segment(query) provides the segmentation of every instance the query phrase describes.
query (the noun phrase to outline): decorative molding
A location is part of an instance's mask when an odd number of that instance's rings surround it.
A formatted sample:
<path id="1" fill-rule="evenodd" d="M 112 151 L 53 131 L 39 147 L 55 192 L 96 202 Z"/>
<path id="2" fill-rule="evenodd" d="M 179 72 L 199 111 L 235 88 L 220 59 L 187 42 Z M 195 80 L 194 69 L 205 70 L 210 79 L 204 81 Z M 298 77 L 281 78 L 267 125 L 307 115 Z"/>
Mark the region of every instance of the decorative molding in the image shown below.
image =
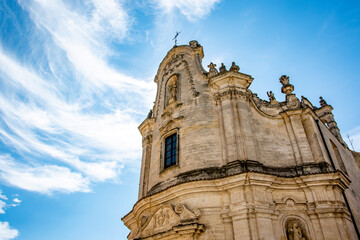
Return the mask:
<path id="1" fill-rule="evenodd" d="M 281 177 L 295 177 L 305 175 L 327 173 L 335 172 L 328 163 L 324 162 L 316 163 L 309 163 L 291 167 L 275 167 L 265 166 L 261 163 L 257 161 L 247 160 L 237 160 L 229 163 L 221 167 L 204 168 L 186 172 L 182 173 L 178 175 L 174 178 L 165 182 L 161 182 L 155 185 L 147 192 L 146 196 L 152 195 L 162 191 L 170 187 L 183 183 L 202 180 L 211 180 L 216 179 L 223 178 L 235 175 L 250 172 L 254 172 L 268 174 Z"/>
<path id="2" fill-rule="evenodd" d="M 172 235 L 182 235 L 183 229 L 193 229 L 187 233 L 195 234 L 199 234 L 204 231 L 204 224 L 197 224 L 200 217 L 200 211 L 196 209 L 192 211 L 190 210 L 183 204 L 178 203 L 174 206 L 170 204 L 163 204 L 159 207 L 151 214 L 148 213 L 140 215 L 137 221 L 138 226 L 136 235 L 135 239 L 145 239 L 151 237 L 155 235 L 163 234 Z"/>

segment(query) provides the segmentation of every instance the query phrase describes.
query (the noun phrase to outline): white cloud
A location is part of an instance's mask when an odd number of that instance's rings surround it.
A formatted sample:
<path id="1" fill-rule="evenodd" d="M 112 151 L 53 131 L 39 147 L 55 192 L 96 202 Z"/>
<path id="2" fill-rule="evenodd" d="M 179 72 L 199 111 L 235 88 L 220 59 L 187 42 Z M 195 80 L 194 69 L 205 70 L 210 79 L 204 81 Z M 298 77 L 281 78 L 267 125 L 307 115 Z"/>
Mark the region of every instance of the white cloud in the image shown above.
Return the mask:
<path id="1" fill-rule="evenodd" d="M 0 188 L 0 199 L 7 200 L 9 199 L 4 195 L 3 196 L 2 191 Z"/>
<path id="2" fill-rule="evenodd" d="M 4 214 L 5 213 L 5 209 L 4 211 L 6 204 L 4 201 L 0 200 L 0 214 Z"/>
<path id="3" fill-rule="evenodd" d="M 0 123 L 0 141 L 20 156 L 13 160 L 8 154 L 0 157 L 0 178 L 9 184 L 26 190 L 47 193 L 55 191 L 67 192 L 80 191 L 89 191 L 91 182 L 100 182 L 108 180 L 116 180 L 125 164 L 139 161 L 141 153 L 141 137 L 137 129 L 139 117 L 148 111 L 144 106 L 151 104 L 148 97 L 155 93 L 155 84 L 143 81 L 124 74 L 109 63 L 108 58 L 115 52 L 109 47 L 112 43 L 123 41 L 127 36 L 133 20 L 119 1 L 111 0 L 86 0 L 82 3 L 78 2 L 54 0 L 50 1 L 43 0 L 25 1 L 19 0 L 20 5 L 27 11 L 35 26 L 34 30 L 35 42 L 29 40 L 29 46 L 34 48 L 25 59 L 16 59 L 17 52 L 9 53 L 0 47 L 0 82 L 4 90 L 0 92 L 0 110 L 2 117 Z M 42 46 L 42 52 L 37 52 L 38 46 Z M 43 62 L 37 59 L 46 57 Z M 28 63 L 26 59 L 35 59 Z M 77 4 L 83 4 L 81 8 Z"/>
<path id="4" fill-rule="evenodd" d="M 0 201 L 0 214 L 5 214 L 5 209 L 10 207 L 14 207 L 18 206 L 21 202 L 21 200 L 17 198 L 14 198 L 11 203 L 7 203 L 8 198 L 4 195 L 3 196 L 2 191 L 0 188 L 0 199 L 3 199 L 1 200 Z"/>
<path id="5" fill-rule="evenodd" d="M 48 194 L 52 193 L 53 191 L 66 192 L 89 192 L 90 181 L 79 173 L 71 172 L 69 168 L 53 165 L 30 166 L 14 162 L 8 155 L 0 155 L 0 179 L 5 182 L 13 186 L 30 191 L 33 191 Z"/>
<path id="6" fill-rule="evenodd" d="M 0 240 L 8 240 L 16 238 L 19 234 L 18 230 L 14 229 L 13 229 L 10 227 L 8 222 L 0 222 Z"/>
<path id="7" fill-rule="evenodd" d="M 210 11 L 214 8 L 215 4 L 221 1 L 222 0 L 157 0 L 155 1 L 158 5 L 164 12 L 168 14 L 172 14 L 174 9 L 178 9 L 183 15 L 185 15 L 188 20 L 193 21 L 196 19 L 201 18 L 205 16 L 210 13 Z"/>

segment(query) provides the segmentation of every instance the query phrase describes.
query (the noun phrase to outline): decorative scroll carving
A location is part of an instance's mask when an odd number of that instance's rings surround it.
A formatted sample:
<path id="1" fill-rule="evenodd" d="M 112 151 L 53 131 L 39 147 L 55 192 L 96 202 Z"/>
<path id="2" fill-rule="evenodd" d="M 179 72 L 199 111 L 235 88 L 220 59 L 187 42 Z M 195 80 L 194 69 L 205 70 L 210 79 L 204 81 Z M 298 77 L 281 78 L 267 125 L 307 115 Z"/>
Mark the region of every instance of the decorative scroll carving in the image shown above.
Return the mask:
<path id="1" fill-rule="evenodd" d="M 314 109 L 314 106 L 312 104 L 306 97 L 302 96 L 301 97 L 301 106 L 304 108 L 308 107 L 312 109 Z"/>
<path id="2" fill-rule="evenodd" d="M 182 60 L 183 64 L 184 62 L 186 73 L 187 71 L 188 77 L 189 88 L 193 96 L 196 97 L 199 95 L 199 92 L 196 91 L 194 82 L 189 66 L 188 62 L 184 60 Z"/>

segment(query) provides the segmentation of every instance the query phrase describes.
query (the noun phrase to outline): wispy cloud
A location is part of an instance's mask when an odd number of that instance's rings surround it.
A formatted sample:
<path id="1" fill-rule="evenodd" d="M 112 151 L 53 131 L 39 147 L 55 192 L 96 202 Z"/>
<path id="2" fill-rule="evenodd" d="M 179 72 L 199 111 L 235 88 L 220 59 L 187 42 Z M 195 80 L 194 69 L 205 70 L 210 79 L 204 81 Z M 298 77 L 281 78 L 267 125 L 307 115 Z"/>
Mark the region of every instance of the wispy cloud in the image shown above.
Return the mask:
<path id="1" fill-rule="evenodd" d="M 18 163 L 16 162 L 8 156 L 1 155 L 0 158 L 0 179 L 10 185 L 27 190 L 48 194 L 54 191 L 69 192 L 74 192 L 79 191 L 86 192 L 90 191 L 89 187 L 90 181 L 79 173 L 73 172 L 69 169 L 65 167 L 54 165 L 44 165 L 34 166 Z"/>
<path id="2" fill-rule="evenodd" d="M 89 192 L 91 183 L 117 179 L 124 165 L 139 159 L 141 155 L 141 138 L 137 128 L 139 121 L 146 112 L 150 102 L 148 96 L 152 96 L 155 90 L 154 84 L 124 74 L 113 66 L 109 59 L 115 50 L 112 45 L 125 40 L 133 21 L 119 1 L 111 0 L 101 1 L 97 0 L 78 2 L 79 6 L 72 2 L 35 0 L 31 1 L 19 1 L 19 5 L 28 13 L 35 27 L 31 34 L 40 38 L 29 45 L 35 49 L 26 60 L 18 58 L 16 53 L 8 52 L 5 46 L 0 46 L 0 83 L 4 91 L 0 91 L 0 141 L 15 153 L 17 157 L 11 156 L 12 152 L 4 152 L 0 159 L 0 178 L 8 184 L 24 189 L 48 194 L 54 191 L 71 192 L 78 191 Z M 46 56 L 46 62 L 35 61 Z M 42 52 L 36 51 L 40 43 Z"/>
<path id="3" fill-rule="evenodd" d="M 175 9 L 179 10 L 189 21 L 193 21 L 197 19 L 201 18 L 209 14 L 214 7 L 216 3 L 220 2 L 222 0 L 156 0 L 156 1 L 158 5 L 164 12 L 168 14 L 172 14 Z"/>
<path id="4" fill-rule="evenodd" d="M 41 0 L 17 0 L 29 19 L 26 38 L 18 41 L 26 41 L 30 50 L 26 54 L 20 53 L 21 49 L 9 50 L 0 40 L 0 82 L 2 91 L 0 91 L 0 140 L 9 151 L 0 151 L 0 178 L 9 185 L 28 190 L 48 194 L 55 191 L 66 192 L 82 191 L 86 192 L 91 190 L 91 184 L 110 180 L 117 181 L 120 173 L 126 164 L 138 164 L 141 156 L 141 137 L 136 128 L 150 107 L 155 93 L 155 86 L 152 82 L 137 79 L 124 73 L 111 62 L 112 57 L 122 58 L 117 52 L 128 39 L 134 20 L 122 1 L 110 0 L 86 0 L 77 2 L 56 0 L 51 1 Z M 160 1 L 154 1 L 165 15 L 177 9 L 191 21 L 206 16 L 219 0 L 181 1 Z M 19 31 L 24 26 L 18 24 Z"/>
<path id="5" fill-rule="evenodd" d="M 1 188 L 0 190 L 0 214 L 5 214 L 5 209 L 11 207 L 15 207 L 19 205 L 22 201 L 17 197 L 13 198 L 11 202 L 4 194 L 3 195 Z"/>
<path id="6" fill-rule="evenodd" d="M 8 222 L 0 222 L 0 240 L 8 240 L 16 238 L 19 234 L 18 230 L 14 229 L 13 229 L 10 227 Z"/>

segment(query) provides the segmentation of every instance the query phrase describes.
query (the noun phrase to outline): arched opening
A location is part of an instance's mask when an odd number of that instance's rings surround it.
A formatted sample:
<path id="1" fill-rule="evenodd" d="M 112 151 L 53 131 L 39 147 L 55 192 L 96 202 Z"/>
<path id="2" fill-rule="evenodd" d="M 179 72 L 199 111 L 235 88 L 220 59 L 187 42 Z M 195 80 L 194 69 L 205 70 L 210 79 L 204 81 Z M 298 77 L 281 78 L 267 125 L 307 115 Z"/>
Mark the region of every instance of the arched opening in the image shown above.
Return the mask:
<path id="1" fill-rule="evenodd" d="M 293 217 L 291 218 L 287 219 L 284 228 L 285 226 L 286 238 L 288 240 L 310 240 L 306 224 L 298 218 Z"/>

